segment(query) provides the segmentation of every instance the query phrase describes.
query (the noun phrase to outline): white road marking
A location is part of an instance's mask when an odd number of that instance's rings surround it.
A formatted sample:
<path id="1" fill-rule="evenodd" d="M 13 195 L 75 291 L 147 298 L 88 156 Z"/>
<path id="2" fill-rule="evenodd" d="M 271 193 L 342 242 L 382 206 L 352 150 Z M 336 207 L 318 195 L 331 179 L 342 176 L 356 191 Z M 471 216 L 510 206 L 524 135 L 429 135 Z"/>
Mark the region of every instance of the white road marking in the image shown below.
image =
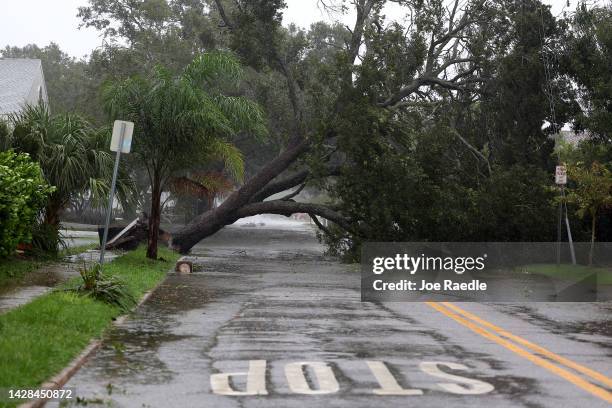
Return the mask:
<path id="1" fill-rule="evenodd" d="M 452 383 L 437 383 L 437 385 L 447 392 L 455 394 L 469 395 L 482 394 L 490 392 L 494 390 L 494 386 L 488 383 L 478 380 L 464 377 L 447 373 L 440 370 L 439 366 L 445 366 L 451 369 L 458 370 L 469 370 L 469 368 L 462 364 L 450 362 L 421 362 L 418 367 L 424 372 L 435 377 L 453 381 Z"/>
<path id="2" fill-rule="evenodd" d="M 285 375 L 291 391 L 295 393 L 313 395 L 336 393 L 339 389 L 339 385 L 331 368 L 324 362 L 296 362 L 285 365 Z M 318 389 L 315 390 L 311 388 L 306 379 L 303 369 L 307 367 L 312 368 L 318 384 Z"/>
<path id="3" fill-rule="evenodd" d="M 266 360 L 249 360 L 249 372 L 223 373 L 212 374 L 210 380 L 212 390 L 215 394 L 233 396 L 267 395 L 268 393 L 266 387 Z M 234 377 L 237 376 L 247 376 L 246 391 L 237 391 L 233 389 L 230 384 L 230 377 Z"/>
<path id="4" fill-rule="evenodd" d="M 373 393 L 379 395 L 422 395 L 423 391 L 420 389 L 405 389 L 401 387 L 383 361 L 366 361 L 368 366 L 381 387 L 382 388 L 373 390 Z"/>

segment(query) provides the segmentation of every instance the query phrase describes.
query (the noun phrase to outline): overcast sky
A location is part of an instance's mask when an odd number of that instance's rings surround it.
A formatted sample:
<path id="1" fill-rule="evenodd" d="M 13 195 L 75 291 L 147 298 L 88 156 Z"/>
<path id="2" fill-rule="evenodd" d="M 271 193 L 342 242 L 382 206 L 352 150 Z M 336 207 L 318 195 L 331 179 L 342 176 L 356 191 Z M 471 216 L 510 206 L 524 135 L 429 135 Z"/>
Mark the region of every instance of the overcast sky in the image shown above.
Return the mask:
<path id="1" fill-rule="evenodd" d="M 10 0 L 2 5 L 2 13 L 0 17 L 0 47 L 4 49 L 6 45 L 21 46 L 31 43 L 43 46 L 55 41 L 66 52 L 72 56 L 81 57 L 89 54 L 91 50 L 101 45 L 102 40 L 97 31 L 93 29 L 78 28 L 80 21 L 76 16 L 78 7 L 86 5 L 88 0 Z M 284 13 L 284 24 L 294 23 L 303 27 L 307 27 L 313 22 L 321 20 L 330 20 L 330 16 L 320 10 L 317 6 L 317 0 L 286 0 L 288 6 Z M 544 0 L 545 3 L 553 5 L 553 13 L 558 15 L 566 4 L 568 0 Z M 570 0 L 571 8 L 575 7 L 577 0 Z M 386 12 L 391 16 L 393 9 Z"/>

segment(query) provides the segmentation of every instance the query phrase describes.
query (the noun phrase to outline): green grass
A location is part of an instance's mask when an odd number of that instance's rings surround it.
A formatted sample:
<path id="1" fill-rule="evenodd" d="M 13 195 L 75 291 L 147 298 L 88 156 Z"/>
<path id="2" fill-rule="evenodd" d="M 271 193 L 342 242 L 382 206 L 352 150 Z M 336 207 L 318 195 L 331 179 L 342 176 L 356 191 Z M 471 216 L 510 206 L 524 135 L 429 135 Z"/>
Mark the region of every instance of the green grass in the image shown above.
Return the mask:
<path id="1" fill-rule="evenodd" d="M 598 284 L 612 284 L 612 268 L 602 268 L 590 267 L 582 265 L 577 265 L 563 264 L 559 265 L 555 264 L 535 264 L 533 265 L 527 265 L 520 268 L 521 271 L 526 271 L 530 273 L 543 275 L 556 278 L 576 281 L 586 277 L 593 273 L 597 274 L 597 280 Z"/>
<path id="2" fill-rule="evenodd" d="M 56 291 L 40 297 L 29 303 L 0 316 L 0 387 L 21 388 L 31 388 L 36 387 L 63 369 L 89 342 L 93 338 L 100 337 L 111 321 L 121 313 L 116 307 L 69 292 Z M 140 248 L 118 258 L 104 267 L 104 273 L 116 276 L 125 282 L 137 299 L 161 281 L 177 260 L 179 255 L 161 247 L 159 253 L 163 261 L 146 260 L 144 248 Z"/>
<path id="3" fill-rule="evenodd" d="M 99 246 L 98 244 L 94 243 L 90 244 L 88 244 L 65 248 L 60 251 L 59 250 L 58 258 L 62 258 L 74 255 L 79 254 L 88 250 L 98 248 Z"/>
<path id="4" fill-rule="evenodd" d="M 34 259 L 26 259 L 11 258 L 0 260 L 0 287 L 4 286 L 10 283 L 20 279 L 28 273 L 36 269 L 42 265 L 42 261 Z"/>

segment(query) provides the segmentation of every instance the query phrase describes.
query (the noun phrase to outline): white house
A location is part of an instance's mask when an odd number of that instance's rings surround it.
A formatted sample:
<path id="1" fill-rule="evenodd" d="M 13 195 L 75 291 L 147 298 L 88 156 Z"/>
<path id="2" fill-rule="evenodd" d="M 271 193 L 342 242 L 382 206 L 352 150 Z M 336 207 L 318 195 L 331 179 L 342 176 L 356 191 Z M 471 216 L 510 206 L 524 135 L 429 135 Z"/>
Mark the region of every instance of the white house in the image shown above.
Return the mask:
<path id="1" fill-rule="evenodd" d="M 26 105 L 34 105 L 41 101 L 48 105 L 48 99 L 44 76 L 41 61 L 38 59 L 6 58 L 8 59 L 0 59 L 0 118 L 19 111 Z"/>

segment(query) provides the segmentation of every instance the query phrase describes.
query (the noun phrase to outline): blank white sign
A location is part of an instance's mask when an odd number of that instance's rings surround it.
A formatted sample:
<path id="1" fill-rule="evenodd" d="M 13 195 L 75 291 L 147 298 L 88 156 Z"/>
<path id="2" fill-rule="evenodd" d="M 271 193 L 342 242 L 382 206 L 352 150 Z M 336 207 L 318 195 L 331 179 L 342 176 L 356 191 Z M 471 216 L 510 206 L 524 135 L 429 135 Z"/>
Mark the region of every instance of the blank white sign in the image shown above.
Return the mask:
<path id="1" fill-rule="evenodd" d="M 121 134 L 123 130 L 123 143 L 121 147 L 121 153 L 130 153 L 133 132 L 134 126 L 134 122 L 116 120 L 114 123 L 112 137 L 111 141 L 110 150 L 115 152 L 119 151 L 119 146 L 121 138 Z"/>

